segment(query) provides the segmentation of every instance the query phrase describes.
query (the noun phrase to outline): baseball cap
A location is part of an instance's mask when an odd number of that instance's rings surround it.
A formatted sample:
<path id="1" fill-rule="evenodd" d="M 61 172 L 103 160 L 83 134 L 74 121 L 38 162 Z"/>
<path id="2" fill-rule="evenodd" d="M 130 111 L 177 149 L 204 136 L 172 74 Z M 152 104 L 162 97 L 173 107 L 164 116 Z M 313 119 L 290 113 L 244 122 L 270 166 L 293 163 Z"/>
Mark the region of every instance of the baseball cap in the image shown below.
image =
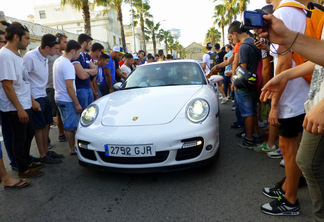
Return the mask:
<path id="1" fill-rule="evenodd" d="M 133 54 L 133 59 L 140 59 L 140 58 L 137 54 Z"/>
<path id="2" fill-rule="evenodd" d="M 213 47 L 211 42 L 208 42 L 206 46 L 206 48 L 212 48 Z"/>
<path id="3" fill-rule="evenodd" d="M 112 51 L 119 52 L 124 55 L 126 54 L 123 52 L 123 48 L 118 46 L 116 46 L 112 49 L 114 50 Z"/>

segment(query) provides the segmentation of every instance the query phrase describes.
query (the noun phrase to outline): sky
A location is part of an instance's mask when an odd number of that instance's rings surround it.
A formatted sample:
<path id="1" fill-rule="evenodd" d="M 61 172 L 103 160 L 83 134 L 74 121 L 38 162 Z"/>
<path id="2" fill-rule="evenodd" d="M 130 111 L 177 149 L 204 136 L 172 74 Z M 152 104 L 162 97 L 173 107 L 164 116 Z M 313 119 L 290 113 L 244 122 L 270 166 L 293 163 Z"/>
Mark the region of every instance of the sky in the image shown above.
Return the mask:
<path id="1" fill-rule="evenodd" d="M 176 29 L 181 29 L 181 36 L 178 41 L 185 47 L 192 43 L 192 42 L 203 43 L 207 32 L 209 28 L 213 27 L 213 23 L 214 19 L 212 17 L 214 13 L 214 8 L 217 3 L 214 3 L 213 0 L 201 0 L 197 1 L 189 0 L 149 0 L 151 6 L 150 13 L 153 15 L 155 23 L 161 22 L 161 28 L 167 30 L 175 28 Z M 60 0 L 0 0 L 1 5 L 0 10 L 4 12 L 6 16 L 14 17 L 20 19 L 26 19 L 28 14 L 35 14 L 33 9 L 35 5 L 41 5 L 55 3 L 60 3 Z M 247 10 L 253 10 L 259 8 L 261 8 L 266 5 L 265 0 L 251 0 Z M 130 6 L 126 5 L 123 8 L 123 19 L 125 24 L 130 24 L 130 19 L 129 12 Z"/>

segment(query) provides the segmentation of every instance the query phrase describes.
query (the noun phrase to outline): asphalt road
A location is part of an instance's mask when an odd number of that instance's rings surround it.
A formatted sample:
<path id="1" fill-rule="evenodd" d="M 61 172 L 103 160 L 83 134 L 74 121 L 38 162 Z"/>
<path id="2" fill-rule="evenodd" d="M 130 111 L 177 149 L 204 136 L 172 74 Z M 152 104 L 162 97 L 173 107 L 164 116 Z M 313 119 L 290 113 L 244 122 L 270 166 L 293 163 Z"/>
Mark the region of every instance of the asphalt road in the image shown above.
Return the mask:
<path id="1" fill-rule="evenodd" d="M 116 174 L 99 172 L 84 168 L 78 165 L 77 157 L 68 155 L 68 147 L 66 143 L 58 143 L 57 138 L 57 129 L 51 129 L 51 136 L 55 151 L 66 156 L 61 164 L 49 165 L 44 169 L 45 175 L 39 178 L 31 179 L 32 186 L 21 190 L 4 190 L 0 188 L 0 222 L 15 221 L 37 222 L 42 221 L 138 221 L 196 221 L 254 221 L 258 222 L 277 221 L 312 221 L 312 207 L 308 191 L 306 187 L 299 189 L 299 201 L 301 205 L 301 216 L 286 216 L 276 217 L 263 214 L 260 210 L 260 205 L 271 200 L 263 195 L 261 191 L 264 186 L 271 186 L 284 176 L 284 168 L 279 166 L 280 160 L 267 158 L 265 154 L 258 153 L 238 147 L 239 138 L 235 137 L 236 130 L 229 128 L 234 119 L 234 112 L 230 110 L 233 103 L 229 102 L 221 107 L 221 151 L 219 156 L 213 164 L 203 168 L 180 172 L 133 175 L 129 174 Z M 17 174 L 8 167 L 8 159 L 3 148 L 5 163 L 10 174 L 16 176 Z M 34 141 L 31 153 L 37 156 L 37 149 Z"/>

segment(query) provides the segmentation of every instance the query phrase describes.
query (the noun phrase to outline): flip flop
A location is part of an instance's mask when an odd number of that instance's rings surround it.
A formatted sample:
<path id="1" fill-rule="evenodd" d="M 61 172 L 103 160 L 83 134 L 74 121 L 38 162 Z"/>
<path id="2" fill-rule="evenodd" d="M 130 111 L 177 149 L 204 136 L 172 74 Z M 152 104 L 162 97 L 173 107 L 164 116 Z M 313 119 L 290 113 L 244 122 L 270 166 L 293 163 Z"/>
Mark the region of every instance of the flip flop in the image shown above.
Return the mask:
<path id="1" fill-rule="evenodd" d="M 4 189 L 18 189 L 23 188 L 30 185 L 30 182 L 24 179 L 22 180 L 20 179 L 17 183 L 11 186 L 4 186 Z"/>

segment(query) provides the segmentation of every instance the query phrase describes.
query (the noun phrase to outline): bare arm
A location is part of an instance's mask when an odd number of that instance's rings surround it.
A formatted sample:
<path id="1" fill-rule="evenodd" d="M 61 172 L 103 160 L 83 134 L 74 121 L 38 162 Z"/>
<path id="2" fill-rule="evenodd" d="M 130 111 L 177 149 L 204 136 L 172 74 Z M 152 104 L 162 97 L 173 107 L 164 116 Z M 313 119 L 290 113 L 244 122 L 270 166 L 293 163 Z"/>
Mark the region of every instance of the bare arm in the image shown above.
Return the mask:
<path id="1" fill-rule="evenodd" d="M 72 79 L 67 79 L 69 80 L 65 80 L 67 90 L 68 94 L 72 100 L 75 106 L 76 112 L 76 113 L 80 113 L 82 112 L 82 108 L 77 98 L 73 83 L 74 80 Z"/>
<path id="2" fill-rule="evenodd" d="M 299 54 L 305 58 L 319 65 L 324 66 L 324 40 L 318 40 L 300 33 L 292 47 L 292 50 Z M 269 24 L 267 32 L 262 32 L 261 34 L 262 30 L 258 30 L 258 32 L 261 33 L 260 36 L 265 37 L 270 36 L 270 41 L 284 46 L 287 48 L 292 44 L 295 38 L 297 33 L 290 30 L 284 25 L 283 21 L 279 19 L 272 15 L 263 15 L 264 19 L 268 20 Z"/>
<path id="3" fill-rule="evenodd" d="M 113 87 L 112 83 L 111 70 L 107 68 L 103 68 L 104 74 L 109 90 L 110 93 L 113 92 Z"/>
<path id="4" fill-rule="evenodd" d="M 126 73 L 122 73 L 120 69 L 116 69 L 116 75 L 120 77 L 121 78 L 126 79 L 127 78 L 127 74 Z"/>
<path id="5" fill-rule="evenodd" d="M 84 69 L 81 65 L 80 63 L 73 63 L 75 70 L 77 76 L 82 80 L 88 79 L 90 76 L 90 75 L 86 70 L 88 69 Z"/>
<path id="6" fill-rule="evenodd" d="M 88 69 L 86 69 L 86 72 L 92 76 L 95 76 L 97 73 L 97 69 L 93 62 L 91 61 L 89 65 L 91 67 Z"/>
<path id="7" fill-rule="evenodd" d="M 27 124 L 29 121 L 29 117 L 27 113 L 19 101 L 13 86 L 13 80 L 3 80 L 2 82 L 2 86 L 7 96 L 10 101 L 14 106 L 17 110 L 17 114 L 20 122 L 24 124 Z"/>

